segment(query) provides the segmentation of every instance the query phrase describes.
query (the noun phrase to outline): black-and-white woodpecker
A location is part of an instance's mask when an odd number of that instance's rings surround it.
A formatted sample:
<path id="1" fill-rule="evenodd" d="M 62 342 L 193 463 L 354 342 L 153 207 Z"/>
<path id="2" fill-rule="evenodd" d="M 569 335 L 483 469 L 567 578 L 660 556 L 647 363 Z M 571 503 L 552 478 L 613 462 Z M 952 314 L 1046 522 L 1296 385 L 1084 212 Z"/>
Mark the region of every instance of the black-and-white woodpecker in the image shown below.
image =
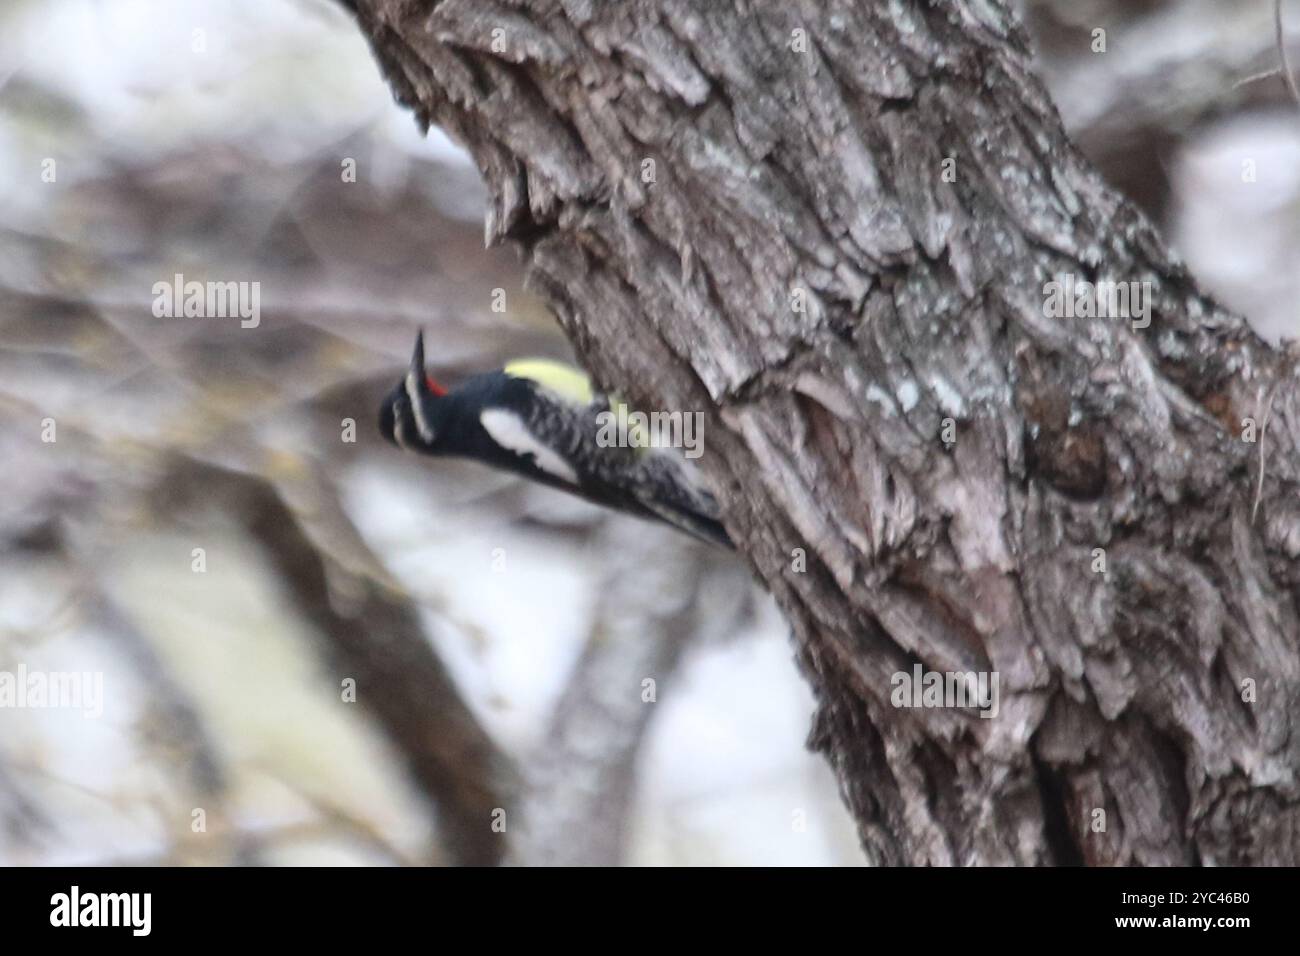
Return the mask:
<path id="1" fill-rule="evenodd" d="M 475 375 L 453 390 L 444 389 L 426 373 L 422 333 L 418 335 L 405 379 L 385 397 L 378 422 L 382 435 L 401 448 L 429 455 L 466 457 L 579 496 L 597 504 L 648 519 L 664 522 L 696 537 L 729 548 L 733 546 L 719 519 L 718 504 L 689 461 L 676 449 L 600 442 L 601 414 L 615 408 L 609 398 L 596 392 L 583 372 L 561 363 L 539 358 L 514 362 L 498 370 Z"/>

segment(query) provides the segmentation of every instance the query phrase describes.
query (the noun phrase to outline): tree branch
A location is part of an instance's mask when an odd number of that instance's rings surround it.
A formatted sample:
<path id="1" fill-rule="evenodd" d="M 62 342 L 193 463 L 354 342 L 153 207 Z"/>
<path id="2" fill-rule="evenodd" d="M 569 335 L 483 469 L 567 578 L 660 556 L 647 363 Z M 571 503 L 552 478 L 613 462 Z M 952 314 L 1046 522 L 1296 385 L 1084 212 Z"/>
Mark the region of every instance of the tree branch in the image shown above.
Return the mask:
<path id="1" fill-rule="evenodd" d="M 437 808 L 439 831 L 451 860 L 462 865 L 492 865 L 500 862 L 505 852 L 504 836 L 492 830 L 493 809 L 508 805 L 515 792 L 514 769 L 475 720 L 424 635 L 416 609 L 407 601 L 365 577 L 351 575 L 342 567 L 330 567 L 276 492 L 261 479 L 191 459 L 179 461 L 159 487 L 202 490 L 203 497 L 228 500 L 231 512 L 264 550 L 301 614 L 324 639 L 327 656 L 338 665 L 339 673 L 356 680 L 357 701 L 370 710 L 399 750 L 419 786 Z M 342 604 L 337 597 L 340 581 L 346 579 L 348 600 Z"/>
<path id="2" fill-rule="evenodd" d="M 1289 362 L 1203 293 L 1146 220 L 1075 150 L 1031 65 L 1027 40 L 1007 4 L 993 0 L 895 3 L 639 0 L 607 6 L 580 0 L 356 0 L 356 14 L 398 99 L 466 144 L 489 185 L 488 239 L 515 243 L 589 370 L 644 409 L 704 410 L 708 450 L 701 461 L 725 504 L 728 529 L 792 622 L 800 659 L 820 699 L 811 742 L 832 762 L 870 858 L 886 863 L 1300 863 L 1300 677 L 1296 389 Z M 1001 707 L 993 720 L 962 707 L 898 708 L 890 691 L 917 663 L 931 671 L 998 675 Z M 1146 317 L 1068 318 L 1048 306 L 1045 284 L 1057 277 L 1138 283 L 1150 308 Z M 1251 523 L 1257 456 L 1242 419 L 1262 420 L 1261 397 L 1275 387 L 1259 521 Z"/>

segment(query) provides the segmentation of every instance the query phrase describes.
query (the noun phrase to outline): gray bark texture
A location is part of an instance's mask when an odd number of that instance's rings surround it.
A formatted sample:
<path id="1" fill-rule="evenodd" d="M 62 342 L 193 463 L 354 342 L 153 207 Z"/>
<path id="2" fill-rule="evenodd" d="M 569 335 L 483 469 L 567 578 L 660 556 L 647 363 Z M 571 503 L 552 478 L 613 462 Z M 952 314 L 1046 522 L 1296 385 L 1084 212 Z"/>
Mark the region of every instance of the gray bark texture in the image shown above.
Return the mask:
<path id="1" fill-rule="evenodd" d="M 819 701 L 809 742 L 833 764 L 869 860 L 881 864 L 1300 864 L 1300 565 L 1300 409 L 1293 361 L 1203 294 L 1147 221 L 1070 143 L 1011 8 L 1000 0 L 623 0 L 348 0 L 399 101 L 467 146 L 492 192 L 486 238 L 515 244 L 589 371 L 641 408 L 706 412 L 704 468 L 718 488 L 730 533 L 791 621 L 799 660 Z M 1150 284 L 1152 322 L 1046 317 L 1044 283 L 1059 275 Z M 892 676 L 918 664 L 932 671 L 996 671 L 1002 700 L 994 720 L 967 708 L 895 708 Z"/>

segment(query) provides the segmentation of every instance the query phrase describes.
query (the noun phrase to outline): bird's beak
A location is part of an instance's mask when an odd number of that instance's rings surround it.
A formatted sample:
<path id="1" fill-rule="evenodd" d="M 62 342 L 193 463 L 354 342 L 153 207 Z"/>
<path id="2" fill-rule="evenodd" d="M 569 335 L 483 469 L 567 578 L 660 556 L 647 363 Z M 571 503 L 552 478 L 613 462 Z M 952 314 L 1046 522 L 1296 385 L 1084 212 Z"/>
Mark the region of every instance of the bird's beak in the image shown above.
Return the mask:
<path id="1" fill-rule="evenodd" d="M 405 389 L 409 399 L 413 403 L 417 403 L 431 392 L 425 370 L 423 339 L 423 333 L 421 329 L 418 333 L 405 382 Z"/>
<path id="2" fill-rule="evenodd" d="M 412 401 L 416 401 L 417 396 L 433 397 L 438 398 L 446 395 L 447 391 L 444 387 L 429 377 L 425 370 L 425 365 L 423 341 L 423 333 L 420 329 L 417 336 L 406 380 L 406 389 Z"/>
<path id="3" fill-rule="evenodd" d="M 425 364 L 423 340 L 423 333 L 421 329 L 417 334 L 409 370 L 409 374 L 413 376 L 417 382 L 423 385 L 425 378 Z"/>

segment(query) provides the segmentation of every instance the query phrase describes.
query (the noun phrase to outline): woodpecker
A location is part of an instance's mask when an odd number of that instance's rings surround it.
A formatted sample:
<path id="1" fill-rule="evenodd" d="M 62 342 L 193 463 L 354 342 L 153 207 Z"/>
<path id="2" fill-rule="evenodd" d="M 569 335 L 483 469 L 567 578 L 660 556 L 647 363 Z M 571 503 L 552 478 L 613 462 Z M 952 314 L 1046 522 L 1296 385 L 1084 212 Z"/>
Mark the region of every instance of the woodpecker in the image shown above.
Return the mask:
<path id="1" fill-rule="evenodd" d="M 417 337 L 406 377 L 384 399 L 378 423 L 382 435 L 399 448 L 427 455 L 468 458 L 579 496 L 599 505 L 672 526 L 705 541 L 727 548 L 734 547 L 719 519 L 719 505 L 689 461 L 676 449 L 629 443 L 629 448 L 599 440 L 602 413 L 614 410 L 618 403 L 596 391 L 582 372 L 564 364 L 544 359 L 523 360 L 472 377 L 450 392 L 426 374 L 422 331 Z"/>

